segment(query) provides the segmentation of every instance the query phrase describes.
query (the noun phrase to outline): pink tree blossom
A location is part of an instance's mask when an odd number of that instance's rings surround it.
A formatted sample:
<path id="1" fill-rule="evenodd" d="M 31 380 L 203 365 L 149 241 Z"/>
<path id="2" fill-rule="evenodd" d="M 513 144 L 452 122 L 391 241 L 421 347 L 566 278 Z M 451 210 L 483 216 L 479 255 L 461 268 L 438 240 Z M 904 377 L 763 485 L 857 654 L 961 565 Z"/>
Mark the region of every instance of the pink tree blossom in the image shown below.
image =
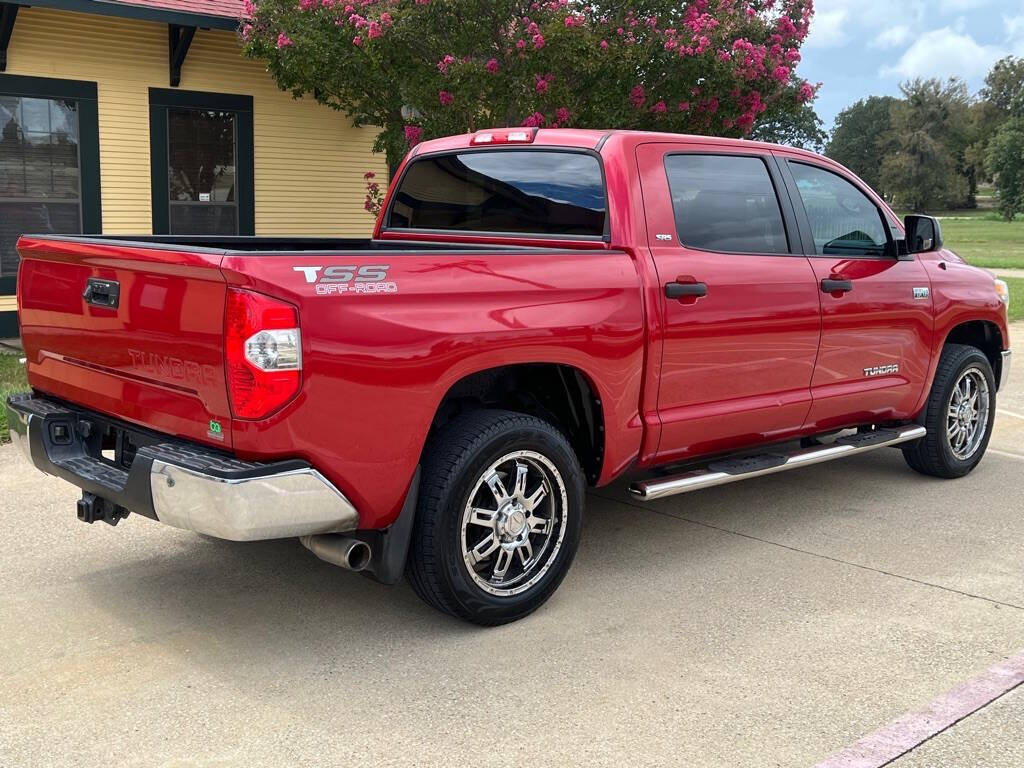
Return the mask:
<path id="1" fill-rule="evenodd" d="M 642 85 L 637 85 L 630 91 L 629 98 L 630 102 L 634 107 L 638 109 L 642 108 L 646 101 L 645 90 Z"/>
<path id="2" fill-rule="evenodd" d="M 375 148 L 386 152 L 392 169 L 413 144 L 428 138 L 520 124 L 538 128 L 575 127 L 614 127 L 741 136 L 814 100 L 816 88 L 799 77 L 800 49 L 810 27 L 813 0 L 648 0 L 642 7 L 634 3 L 593 5 L 575 0 L 531 0 L 519 5 L 503 0 L 474 5 L 472 24 L 458 19 L 452 3 L 407 0 L 240 0 L 246 16 L 239 28 L 246 55 L 263 60 L 268 70 L 287 91 L 322 94 L 321 99 L 365 125 L 383 125 Z"/>
<path id="3" fill-rule="evenodd" d="M 405 138 L 410 147 L 410 148 L 416 146 L 421 141 L 423 133 L 422 127 L 415 125 L 406 125 L 404 128 L 404 132 Z"/>

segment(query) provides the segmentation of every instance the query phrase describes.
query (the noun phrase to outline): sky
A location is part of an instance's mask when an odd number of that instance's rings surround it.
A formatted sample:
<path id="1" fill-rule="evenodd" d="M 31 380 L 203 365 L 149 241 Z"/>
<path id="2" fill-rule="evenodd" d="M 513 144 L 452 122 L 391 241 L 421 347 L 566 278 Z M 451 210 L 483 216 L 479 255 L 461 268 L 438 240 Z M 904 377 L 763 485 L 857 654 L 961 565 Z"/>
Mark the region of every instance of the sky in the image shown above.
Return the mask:
<path id="1" fill-rule="evenodd" d="M 838 112 L 858 100 L 871 95 L 899 95 L 899 82 L 916 77 L 963 77 L 973 94 L 983 86 L 984 78 L 994 62 L 1007 55 L 1024 56 L 1024 0 L 817 0 L 810 33 L 801 50 L 803 57 L 797 73 L 813 83 L 822 82 L 815 108 L 829 131 Z"/>

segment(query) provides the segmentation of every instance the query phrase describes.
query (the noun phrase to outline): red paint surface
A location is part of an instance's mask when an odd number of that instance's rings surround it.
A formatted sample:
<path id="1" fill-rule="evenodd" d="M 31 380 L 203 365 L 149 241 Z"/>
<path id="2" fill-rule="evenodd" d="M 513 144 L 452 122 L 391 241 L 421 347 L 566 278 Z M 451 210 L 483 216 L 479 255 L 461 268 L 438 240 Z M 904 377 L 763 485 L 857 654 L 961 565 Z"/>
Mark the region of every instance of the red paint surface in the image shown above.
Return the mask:
<path id="1" fill-rule="evenodd" d="M 33 388 L 166 433 L 233 450 L 245 459 L 306 458 L 357 504 L 364 529 L 388 526 L 401 506 L 437 407 L 452 384 L 475 372 L 512 363 L 559 363 L 579 368 L 601 399 L 606 442 L 600 483 L 607 483 L 632 466 L 647 466 L 861 423 L 915 418 L 923 405 L 944 339 L 960 323 L 979 319 L 996 324 L 1008 349 L 1005 314 L 987 273 L 968 267 L 947 251 L 906 261 L 806 256 L 715 254 L 657 240 L 655 234 L 676 231 L 662 163 L 664 152 L 686 150 L 795 155 L 845 174 L 825 158 L 756 143 L 639 133 L 614 133 L 601 147 L 609 198 L 611 242 L 376 232 L 381 240 L 440 240 L 559 249 L 495 253 L 416 250 L 246 254 L 93 242 L 22 238 L 19 291 L 22 331 Z M 303 345 L 302 383 L 297 396 L 265 420 L 231 419 L 224 376 L 224 299 L 228 284 L 270 295 L 298 306 Z M 294 267 L 387 264 L 396 294 L 319 296 Z M 116 311 L 87 306 L 81 297 L 88 276 L 119 280 L 122 306 Z M 541 130 L 534 144 L 596 149 L 604 132 Z M 709 290 L 705 299 L 667 300 L 664 282 L 705 281 Z M 840 297 L 820 293 L 819 280 L 832 275 L 853 281 L 855 291 Z M 469 135 L 422 143 L 415 154 L 469 146 Z M 866 379 L 864 367 L 899 363 L 899 375 Z M 224 425 L 223 443 L 208 435 L 211 418 Z M 912 287 L 931 286 L 931 300 L 914 301 Z"/>
<path id="2" fill-rule="evenodd" d="M 672 461 L 771 440 L 783 440 L 800 432 L 810 405 L 810 387 L 820 336 L 819 294 L 808 258 L 711 252 L 681 247 L 677 241 L 675 218 L 664 168 L 665 154 L 682 149 L 678 143 L 650 143 L 639 146 L 637 156 L 644 196 L 649 252 L 657 277 L 656 288 L 670 281 L 706 283 L 706 298 L 667 299 L 660 289 L 656 294 L 663 325 L 657 408 L 662 430 L 656 461 Z M 747 152 L 745 145 L 736 144 L 723 148 L 691 141 L 685 148 L 692 151 Z M 672 241 L 657 241 L 658 233 L 671 235 Z"/>
<path id="3" fill-rule="evenodd" d="M 153 429 L 220 447 L 230 447 L 230 432 L 222 442 L 207 437 L 211 418 L 228 425 L 230 418 L 224 374 L 223 346 L 225 287 L 218 255 L 22 238 L 18 247 L 22 258 L 18 286 L 19 314 L 28 363 L 29 378 L 34 388 Z M 120 306 L 116 311 L 86 304 L 82 297 L 86 280 L 91 276 L 120 282 Z"/>

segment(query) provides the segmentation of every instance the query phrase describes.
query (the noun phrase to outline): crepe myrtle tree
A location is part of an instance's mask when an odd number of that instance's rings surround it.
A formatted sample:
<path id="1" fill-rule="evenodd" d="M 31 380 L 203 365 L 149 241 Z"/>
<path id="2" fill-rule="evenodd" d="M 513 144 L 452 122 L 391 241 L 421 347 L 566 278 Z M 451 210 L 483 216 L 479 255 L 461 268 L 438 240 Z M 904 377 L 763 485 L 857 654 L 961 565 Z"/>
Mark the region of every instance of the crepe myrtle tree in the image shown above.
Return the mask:
<path id="1" fill-rule="evenodd" d="M 774 121 L 814 99 L 816 88 L 795 73 L 813 11 L 812 0 L 647 0 L 588 4 L 574 0 L 529 3 L 523 0 L 248 0 L 241 32 L 247 56 L 264 60 L 280 87 L 347 113 L 357 125 L 382 126 L 374 150 L 385 152 L 392 172 L 409 149 L 423 139 L 502 126 L 623 128 L 734 136 L 749 135 L 757 123 Z"/>

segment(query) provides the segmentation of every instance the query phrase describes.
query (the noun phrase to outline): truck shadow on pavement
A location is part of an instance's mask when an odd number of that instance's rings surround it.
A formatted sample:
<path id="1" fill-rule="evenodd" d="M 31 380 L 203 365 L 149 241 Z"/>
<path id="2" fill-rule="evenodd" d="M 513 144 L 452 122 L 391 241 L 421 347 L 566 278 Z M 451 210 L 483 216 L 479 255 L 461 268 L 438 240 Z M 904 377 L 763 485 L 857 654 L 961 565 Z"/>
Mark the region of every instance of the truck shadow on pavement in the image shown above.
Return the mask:
<path id="1" fill-rule="evenodd" d="M 583 584 L 599 581 L 613 589 L 627 589 L 638 561 L 651 559 L 651 528 L 660 529 L 660 539 L 675 529 L 665 555 L 693 561 L 702 537 L 685 536 L 676 522 L 591 495 L 579 555 L 565 583 L 536 615 L 500 629 L 483 629 L 435 611 L 420 601 L 404 578 L 392 588 L 318 560 L 295 539 L 244 543 L 219 540 L 157 526 L 135 516 L 120 525 L 141 534 L 117 565 L 78 572 L 87 600 L 143 637 L 189 636 L 191 642 L 242 643 L 270 659 L 301 647 L 357 645 L 364 648 L 394 635 L 417 636 L 423 644 L 484 633 L 516 632 L 528 625 L 556 621 L 562 625 L 577 619 L 574 603 L 588 599 Z M 610 557 L 603 553 L 624 548 L 633 551 L 635 557 Z"/>
<path id="2" fill-rule="evenodd" d="M 419 600 L 405 580 L 391 588 L 317 560 L 294 539 L 237 544 L 155 526 L 142 531 L 118 566 L 79 572 L 87 599 L 135 633 L 136 639 L 159 638 L 167 644 L 248 648 L 244 663 L 273 663 L 282 654 L 330 652 L 344 648 L 371 649 L 399 638 L 415 647 L 470 638 L 542 635 L 551 625 L 586 632 L 616 623 L 616 603 L 647 604 L 651 610 L 686 610 L 686 586 L 727 570 L 740 581 L 757 577 L 757 565 L 749 562 L 750 534 L 800 535 L 806 530 L 822 530 L 837 518 L 855 518 L 883 533 L 897 522 L 885 502 L 888 487 L 935 483 L 912 474 L 894 451 L 881 458 L 867 456 L 847 462 L 842 478 L 836 468 L 818 467 L 699 492 L 638 507 L 621 483 L 590 493 L 581 547 L 572 571 L 552 599 L 533 616 L 504 628 L 486 630 L 434 611 Z M 836 503 L 835 484 L 861 489 L 861 495 Z M 150 522 L 130 517 L 125 526 L 150 526 Z M 747 531 L 738 536 L 726 529 Z"/>

